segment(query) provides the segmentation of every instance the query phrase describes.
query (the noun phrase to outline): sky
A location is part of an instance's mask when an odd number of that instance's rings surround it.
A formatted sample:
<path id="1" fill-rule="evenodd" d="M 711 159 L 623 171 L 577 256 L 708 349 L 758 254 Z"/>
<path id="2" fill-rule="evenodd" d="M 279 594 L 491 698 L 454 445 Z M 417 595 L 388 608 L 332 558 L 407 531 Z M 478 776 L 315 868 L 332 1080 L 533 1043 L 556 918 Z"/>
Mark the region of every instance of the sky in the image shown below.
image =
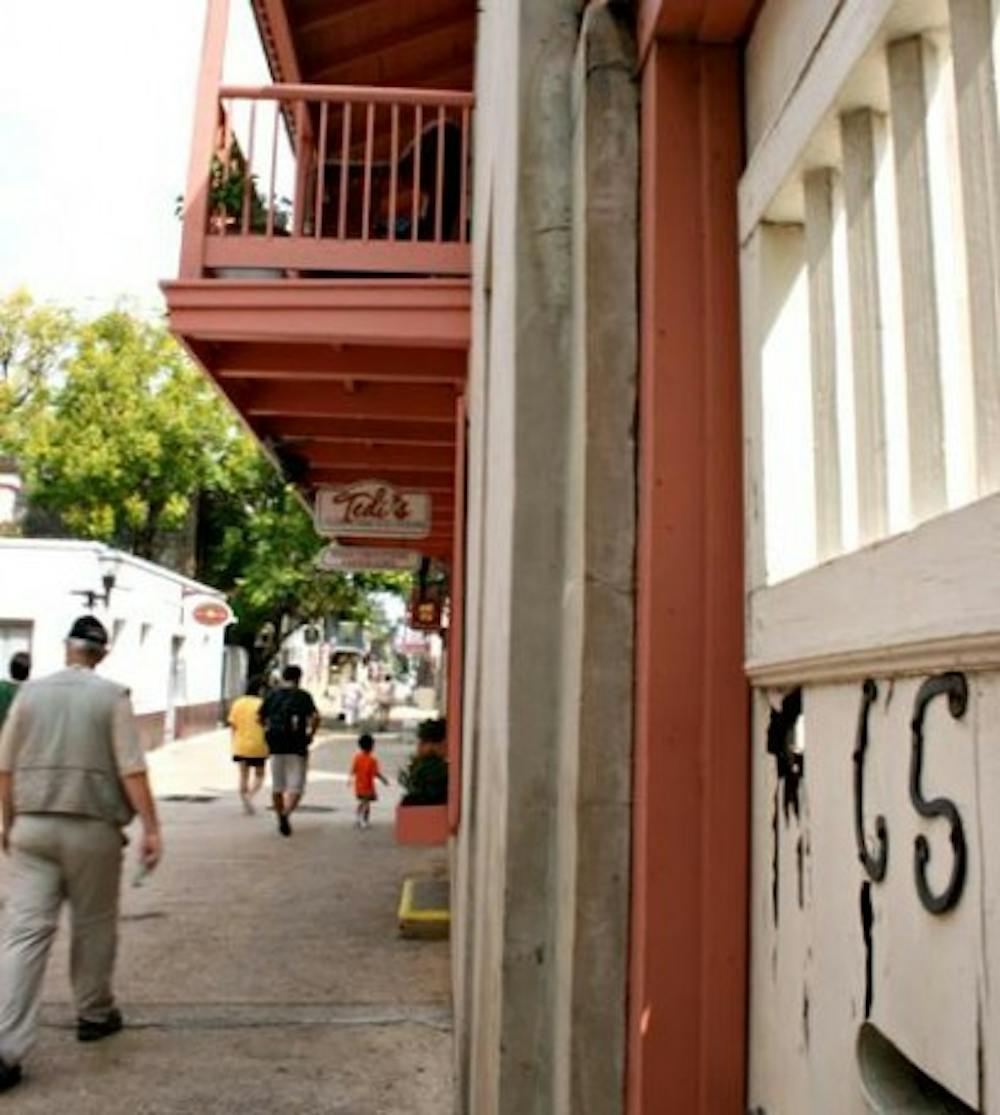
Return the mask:
<path id="1" fill-rule="evenodd" d="M 157 313 L 163 308 L 157 282 L 175 276 L 181 235 L 174 204 L 185 185 L 206 0 L 0 0 L 0 296 L 25 285 L 38 300 L 68 304 L 83 312 L 98 312 L 124 297 L 146 312 Z M 263 63 L 248 12 L 250 0 L 235 0 L 231 56 L 227 60 L 226 80 L 264 80 Z"/>

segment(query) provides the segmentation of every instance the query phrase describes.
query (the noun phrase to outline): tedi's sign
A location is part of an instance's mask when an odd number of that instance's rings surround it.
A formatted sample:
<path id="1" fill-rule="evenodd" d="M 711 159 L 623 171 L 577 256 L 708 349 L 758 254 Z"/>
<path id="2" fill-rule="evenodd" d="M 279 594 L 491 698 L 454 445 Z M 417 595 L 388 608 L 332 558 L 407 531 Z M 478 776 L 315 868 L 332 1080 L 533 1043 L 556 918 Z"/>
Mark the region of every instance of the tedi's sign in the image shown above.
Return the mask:
<path id="1" fill-rule="evenodd" d="M 344 486 L 320 488 L 316 495 L 315 519 L 317 529 L 322 535 L 382 538 L 423 538 L 429 534 L 431 526 L 431 496 L 426 493 L 398 490 L 386 482 L 371 480 Z"/>

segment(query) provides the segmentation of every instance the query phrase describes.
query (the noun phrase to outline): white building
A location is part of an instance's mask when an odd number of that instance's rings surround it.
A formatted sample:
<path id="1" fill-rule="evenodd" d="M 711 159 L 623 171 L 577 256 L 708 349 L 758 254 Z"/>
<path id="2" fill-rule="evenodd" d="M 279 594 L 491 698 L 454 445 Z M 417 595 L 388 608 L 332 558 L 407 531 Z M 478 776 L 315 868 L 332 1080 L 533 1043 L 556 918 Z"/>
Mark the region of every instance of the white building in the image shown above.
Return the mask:
<path id="1" fill-rule="evenodd" d="M 98 543 L 40 539 L 0 539 L 0 672 L 5 673 L 10 655 L 21 648 L 31 651 L 35 678 L 61 668 L 64 639 L 74 617 L 90 611 L 108 627 L 113 648 L 98 672 L 129 687 L 146 746 L 214 727 L 219 722 L 223 696 L 224 630 L 232 615 L 222 594 L 198 582 Z"/>

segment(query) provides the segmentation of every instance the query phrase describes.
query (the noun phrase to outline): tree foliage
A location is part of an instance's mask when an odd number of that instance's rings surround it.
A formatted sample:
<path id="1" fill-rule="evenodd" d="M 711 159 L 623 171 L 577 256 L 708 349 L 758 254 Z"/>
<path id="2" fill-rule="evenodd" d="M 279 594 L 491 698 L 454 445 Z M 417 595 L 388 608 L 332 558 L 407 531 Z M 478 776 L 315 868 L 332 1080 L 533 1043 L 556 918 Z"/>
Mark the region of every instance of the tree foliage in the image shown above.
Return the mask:
<path id="1" fill-rule="evenodd" d="M 63 310 L 38 306 L 22 291 L 0 301 L 0 453 L 18 460 L 31 508 L 46 512 L 63 534 L 106 542 L 150 560 L 177 562 L 177 536 L 185 530 L 197 537 L 189 572 L 227 593 L 238 617 L 237 638 L 254 651 L 257 669 L 279 648 L 281 638 L 305 623 L 331 616 L 370 622 L 376 614 L 373 593 L 408 591 L 409 580 L 399 575 L 320 573 L 314 560 L 323 543 L 294 488 L 284 481 L 164 328 L 119 309 L 82 323 Z"/>
<path id="2" fill-rule="evenodd" d="M 77 328 L 72 352 L 64 362 L 60 384 L 36 384 L 31 412 L 8 435 L 9 448 L 20 461 L 29 497 L 36 506 L 54 514 L 74 536 L 108 542 L 148 559 L 157 559 L 168 537 L 186 527 L 198 492 L 219 483 L 236 434 L 211 390 L 164 329 L 117 309 Z"/>

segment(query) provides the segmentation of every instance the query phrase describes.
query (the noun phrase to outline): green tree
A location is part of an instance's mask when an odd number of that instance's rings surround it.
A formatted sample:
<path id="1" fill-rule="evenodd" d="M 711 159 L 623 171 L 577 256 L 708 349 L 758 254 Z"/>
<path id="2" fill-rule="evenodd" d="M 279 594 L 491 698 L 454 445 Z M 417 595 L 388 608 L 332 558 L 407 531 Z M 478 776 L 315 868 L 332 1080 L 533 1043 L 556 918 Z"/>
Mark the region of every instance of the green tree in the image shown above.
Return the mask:
<path id="1" fill-rule="evenodd" d="M 35 413 L 6 432 L 6 449 L 19 459 L 31 503 L 56 515 L 74 536 L 110 542 L 147 559 L 157 559 L 168 537 L 181 530 L 190 519 L 197 493 L 220 483 L 238 435 L 213 392 L 164 329 L 117 309 L 77 328 L 73 353 L 65 360 L 60 384 L 35 387 Z"/>

